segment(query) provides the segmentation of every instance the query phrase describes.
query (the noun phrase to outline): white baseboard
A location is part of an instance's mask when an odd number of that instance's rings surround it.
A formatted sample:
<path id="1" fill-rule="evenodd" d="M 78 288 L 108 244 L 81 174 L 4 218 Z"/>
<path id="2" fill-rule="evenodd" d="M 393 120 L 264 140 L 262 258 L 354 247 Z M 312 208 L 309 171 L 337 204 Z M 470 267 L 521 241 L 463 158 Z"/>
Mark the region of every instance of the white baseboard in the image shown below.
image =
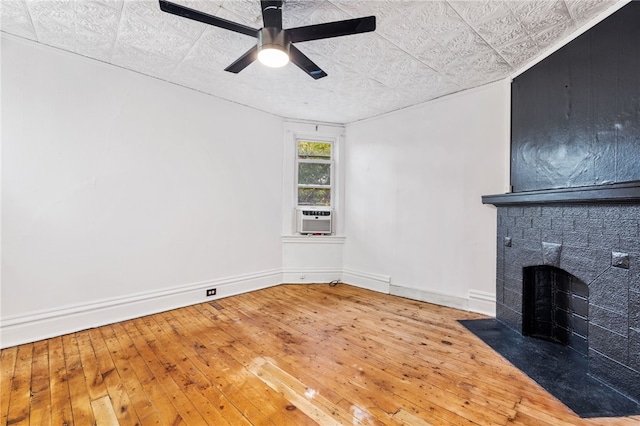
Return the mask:
<path id="1" fill-rule="evenodd" d="M 283 282 L 289 284 L 328 283 L 335 280 L 342 281 L 342 270 L 338 268 L 320 267 L 310 267 L 308 268 L 287 268 L 283 269 Z"/>
<path id="2" fill-rule="evenodd" d="M 0 347 L 3 348 L 40 340 L 147 315 L 257 290 L 277 285 L 283 282 L 281 269 L 276 269 L 195 283 L 164 290 L 137 294 L 125 297 L 102 300 L 80 305 L 62 307 L 55 309 L 3 317 L 0 323 Z M 205 289 L 216 288 L 216 296 L 206 297 Z"/>
<path id="3" fill-rule="evenodd" d="M 391 276 L 368 273 L 351 269 L 327 268 L 314 268 L 276 269 L 200 282 L 163 290 L 136 294 L 125 297 L 102 300 L 80 305 L 62 307 L 54 309 L 4 317 L 0 321 L 0 348 L 14 346 L 143 316 L 270 287 L 284 283 L 300 284 L 317 283 L 326 283 L 336 280 L 361 288 L 469 311 L 495 316 L 495 294 L 473 290 L 468 291 L 468 299 L 390 284 Z M 205 297 L 205 289 L 216 288 L 217 296 Z"/>
<path id="4" fill-rule="evenodd" d="M 468 290 L 469 304 L 469 311 L 483 314 L 494 317 L 496 316 L 496 298 L 495 293 L 491 293 L 482 291 L 474 290 Z"/>
<path id="5" fill-rule="evenodd" d="M 368 273 L 351 269 L 343 269 L 342 280 L 343 282 L 354 286 L 371 290 L 387 294 L 389 294 L 389 289 L 391 278 L 390 276 Z"/>
<path id="6" fill-rule="evenodd" d="M 453 296 L 406 287 L 395 285 L 390 285 L 390 294 L 393 295 L 421 301 L 458 309 L 465 310 L 469 310 L 469 302 L 467 299 Z"/>

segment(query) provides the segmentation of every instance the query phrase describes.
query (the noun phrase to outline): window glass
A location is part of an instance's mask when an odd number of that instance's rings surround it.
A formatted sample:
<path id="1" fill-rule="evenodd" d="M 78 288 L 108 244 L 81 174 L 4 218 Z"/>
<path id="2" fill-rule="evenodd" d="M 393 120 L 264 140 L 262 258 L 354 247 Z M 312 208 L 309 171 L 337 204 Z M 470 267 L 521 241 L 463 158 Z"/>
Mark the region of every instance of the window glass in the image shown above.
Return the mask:
<path id="1" fill-rule="evenodd" d="M 305 206 L 303 205 L 312 206 L 330 206 L 331 194 L 331 189 L 309 188 L 298 188 L 298 205 Z"/>
<path id="2" fill-rule="evenodd" d="M 304 163 L 300 163 L 298 170 L 298 185 L 331 185 L 331 164 Z"/>
<path id="3" fill-rule="evenodd" d="M 330 142 L 308 141 L 301 140 L 297 142 L 297 187 L 298 205 L 311 206 L 331 206 L 332 182 L 332 145 Z"/>
<path id="4" fill-rule="evenodd" d="M 305 159 L 318 159 L 331 160 L 331 143 L 326 142 L 298 141 L 298 158 Z"/>

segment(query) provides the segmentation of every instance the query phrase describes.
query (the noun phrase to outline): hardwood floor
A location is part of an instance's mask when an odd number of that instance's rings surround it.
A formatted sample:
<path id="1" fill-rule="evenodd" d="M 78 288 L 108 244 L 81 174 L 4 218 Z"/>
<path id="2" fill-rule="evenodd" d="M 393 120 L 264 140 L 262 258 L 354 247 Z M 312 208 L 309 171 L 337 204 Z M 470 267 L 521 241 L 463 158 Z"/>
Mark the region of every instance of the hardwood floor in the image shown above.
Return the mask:
<path id="1" fill-rule="evenodd" d="M 347 425 L 639 425 L 640 416 L 614 419 L 581 419 L 455 321 L 483 316 L 382 294 L 340 284 L 334 287 L 323 285 L 284 285 L 7 349 L 1 351 L 1 401 L 2 425 Z"/>

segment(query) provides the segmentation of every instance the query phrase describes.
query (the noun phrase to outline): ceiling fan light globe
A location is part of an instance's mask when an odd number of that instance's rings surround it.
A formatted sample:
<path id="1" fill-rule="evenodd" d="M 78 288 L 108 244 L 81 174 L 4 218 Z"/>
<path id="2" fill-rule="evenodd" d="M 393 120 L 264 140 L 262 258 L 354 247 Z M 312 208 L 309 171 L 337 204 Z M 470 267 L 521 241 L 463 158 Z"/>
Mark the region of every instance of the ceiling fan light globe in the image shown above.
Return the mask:
<path id="1" fill-rule="evenodd" d="M 258 58 L 261 63 L 269 67 L 275 68 L 279 68 L 285 66 L 289 61 L 289 57 L 286 52 L 280 49 L 276 48 L 262 48 L 258 54 Z"/>

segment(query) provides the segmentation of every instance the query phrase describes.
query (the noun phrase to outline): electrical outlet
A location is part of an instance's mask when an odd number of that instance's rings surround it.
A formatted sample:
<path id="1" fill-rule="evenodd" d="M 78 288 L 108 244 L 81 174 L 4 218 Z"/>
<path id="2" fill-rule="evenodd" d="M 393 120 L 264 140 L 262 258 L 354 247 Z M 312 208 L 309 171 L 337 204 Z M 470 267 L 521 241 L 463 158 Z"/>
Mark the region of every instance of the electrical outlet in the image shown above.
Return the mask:
<path id="1" fill-rule="evenodd" d="M 215 296 L 216 294 L 216 289 L 214 288 L 212 289 L 207 289 L 206 291 L 206 295 L 207 297 L 211 296 Z"/>

